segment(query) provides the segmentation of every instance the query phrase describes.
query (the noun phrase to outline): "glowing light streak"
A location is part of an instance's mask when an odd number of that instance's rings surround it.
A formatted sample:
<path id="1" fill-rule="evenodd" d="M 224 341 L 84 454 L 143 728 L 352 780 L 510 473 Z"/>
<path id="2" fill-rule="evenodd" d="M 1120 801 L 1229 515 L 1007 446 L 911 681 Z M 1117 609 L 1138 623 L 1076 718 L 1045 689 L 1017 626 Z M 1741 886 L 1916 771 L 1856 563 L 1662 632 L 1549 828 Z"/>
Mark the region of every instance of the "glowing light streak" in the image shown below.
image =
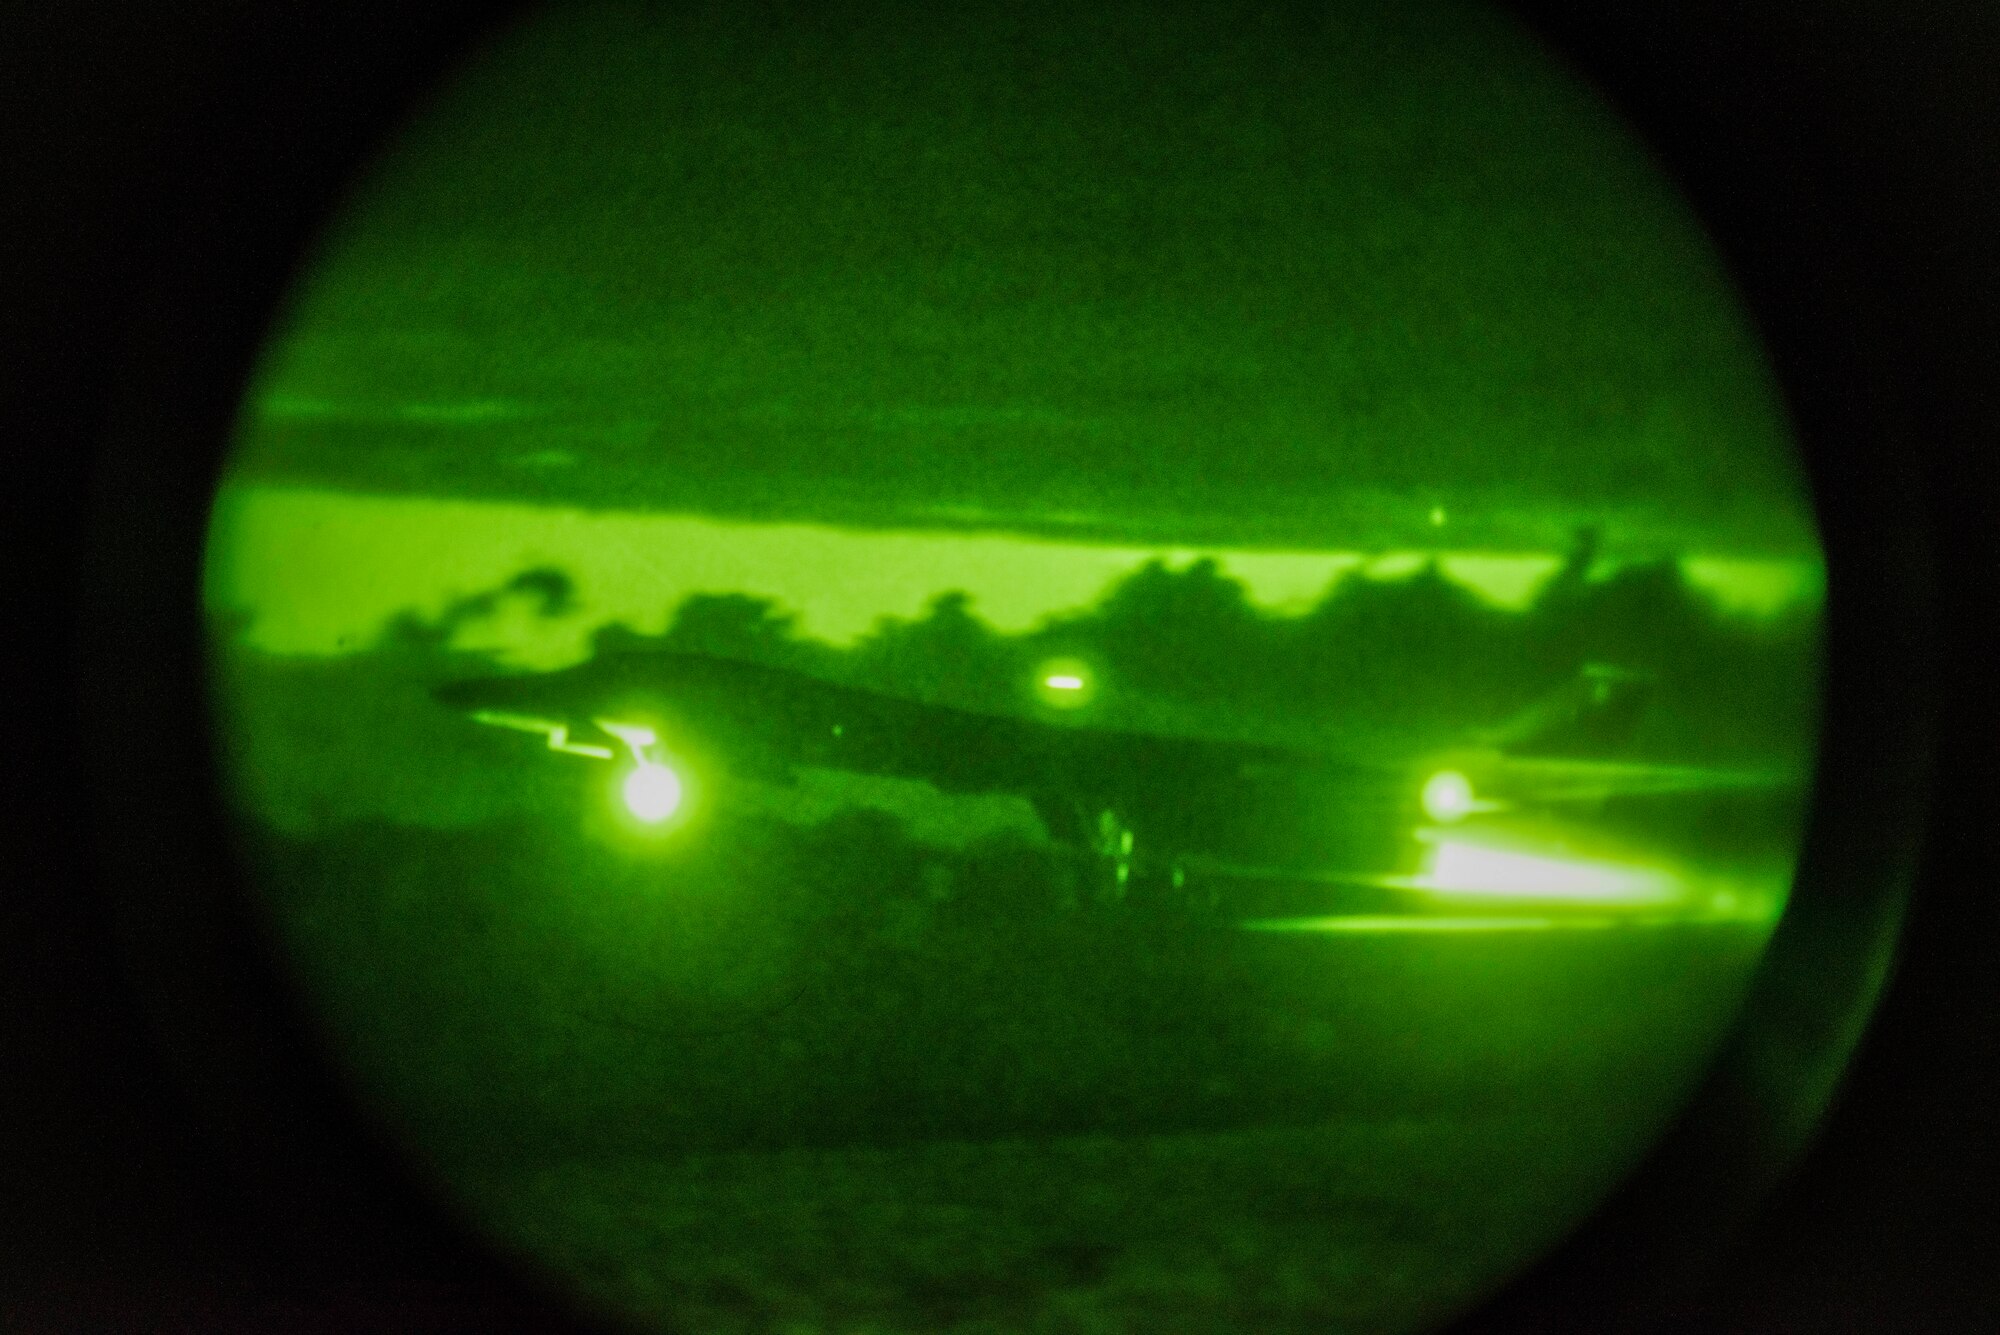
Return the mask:
<path id="1" fill-rule="evenodd" d="M 658 733 L 649 725 L 594 718 L 594 725 L 626 746 L 635 764 L 621 784 L 620 795 L 627 810 L 637 821 L 655 826 L 666 821 L 682 808 L 687 792 L 678 771 L 662 760 L 646 753 L 659 742 Z"/>
<path id="2" fill-rule="evenodd" d="M 1567 915 L 1560 917 L 1542 915 L 1476 916 L 1416 915 L 1348 915 L 1248 920 L 1238 925 L 1241 930 L 1268 932 L 1299 932 L 1374 935 L 1421 933 L 1479 933 L 1539 931 L 1599 930 L 1631 924 L 1623 920 L 1605 915 Z"/>
<path id="3" fill-rule="evenodd" d="M 601 718 L 592 720 L 603 731 L 625 743 L 632 751 L 635 759 L 644 760 L 643 749 L 653 745 L 658 741 L 657 733 L 650 727 L 639 724 L 623 724 Z"/>
<path id="4" fill-rule="evenodd" d="M 1552 902 L 1638 906 L 1676 903 L 1685 900 L 1685 891 L 1675 877 L 1659 869 L 1525 851 L 1436 837 L 1422 873 L 1409 881 L 1409 887 L 1440 898 L 1472 898 L 1534 903 Z"/>
<path id="5" fill-rule="evenodd" d="M 1044 678 L 1044 685 L 1053 690 L 1066 691 L 1079 691 L 1083 688 L 1084 683 L 1081 677 L 1073 674 L 1052 674 Z"/>
<path id="6" fill-rule="evenodd" d="M 659 741 L 657 731 L 643 724 L 625 723 L 599 718 L 591 722 L 626 746 L 635 762 L 620 786 L 620 796 L 628 812 L 643 824 L 656 825 L 667 820 L 683 807 L 685 787 L 676 770 L 646 752 Z M 616 758 L 612 748 L 570 741 L 567 723 L 503 711 L 476 711 L 471 717 L 478 723 L 545 735 L 550 750 L 605 760 Z"/>
<path id="7" fill-rule="evenodd" d="M 1537 802 L 1596 801 L 1609 797 L 1663 795 L 1693 792 L 1755 792 L 1791 790 L 1803 784 L 1804 776 L 1795 771 L 1773 769 L 1753 770 L 1627 763 L 1592 760 L 1541 759 L 1513 757 L 1504 766 L 1512 782 L 1527 786 Z"/>
<path id="8" fill-rule="evenodd" d="M 584 743 L 570 742 L 568 725 L 561 722 L 497 711 L 477 711 L 470 716 L 478 723 L 545 735 L 549 750 L 607 760 L 614 759 L 614 753 L 610 748 Z"/>

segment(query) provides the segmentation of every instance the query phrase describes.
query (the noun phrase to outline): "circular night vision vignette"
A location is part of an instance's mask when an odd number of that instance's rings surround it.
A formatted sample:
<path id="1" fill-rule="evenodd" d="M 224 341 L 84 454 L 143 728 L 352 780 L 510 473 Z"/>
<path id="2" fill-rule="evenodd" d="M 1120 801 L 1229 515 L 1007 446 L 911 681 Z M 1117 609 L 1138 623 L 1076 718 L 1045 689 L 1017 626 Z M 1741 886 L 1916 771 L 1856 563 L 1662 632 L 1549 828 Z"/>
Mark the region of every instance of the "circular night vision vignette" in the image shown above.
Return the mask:
<path id="1" fill-rule="evenodd" d="M 1548 866 L 1530 867 L 1521 861 L 1522 857 L 1534 857 L 1534 853 L 1499 843 L 1488 845 L 1469 845 L 1462 840 L 1457 843 L 1443 843 L 1447 855 L 1413 871 L 1388 871 L 1383 878 L 1399 875 L 1406 881 L 1417 881 L 1426 875 L 1436 876 L 1438 860 L 1446 862 L 1446 869 L 1456 869 L 1458 875 L 1454 889 L 1474 896 L 1475 903 L 1487 903 L 1479 897 L 1493 893 L 1513 893 L 1520 890 L 1518 876 L 1526 866 L 1530 875 L 1540 875 L 1545 882 L 1553 871 Z M 1430 772 L 1430 778 L 1421 789 L 1425 811 L 1440 825 L 1454 825 L 1475 812 L 1470 809 L 1482 801 L 1490 801 L 1500 806 L 1500 798 L 1488 799 L 1473 794 L 1486 792 L 1486 785 L 1462 769 L 1444 769 L 1440 768 Z M 1083 693 L 1087 682 L 1090 693 L 1094 693 L 1098 684 L 1083 661 L 1065 657 L 1064 660 L 1046 660 L 1038 665 L 1040 676 L 1036 681 L 1036 686 L 1050 709 L 1063 709 L 1072 703 L 1075 693 Z M 420 617 L 405 628 L 412 633 L 413 646 L 402 646 L 413 658 L 425 650 L 449 654 L 461 647 L 457 640 L 467 640 L 473 636 L 457 636 L 466 627 L 476 634 L 482 630 L 482 617 L 490 622 L 506 617 L 506 598 L 502 597 L 493 601 L 500 605 L 498 612 L 481 612 L 477 610 L 465 618 L 463 626 L 448 626 L 444 639 L 424 644 L 424 632 L 438 630 L 438 620 L 447 620 L 451 609 L 446 607 L 446 618 L 432 618 L 427 627 Z M 1572 867 L 1563 875 L 1571 875 L 1569 891 L 1581 891 L 1587 900 L 1594 896 L 1600 902 L 1607 898 L 1630 897 L 1626 891 L 1634 890 L 1634 883 L 1619 880 L 1617 871 L 1605 871 L 1609 864 L 1599 859 L 1594 863 L 1584 863 L 1585 870 L 1579 873 Z M 1131 851 L 1128 839 L 1134 830 L 1113 828 L 1106 840 L 1104 829 L 1093 829 L 1086 834 L 1086 839 L 1095 839 L 1092 845 L 1098 854 L 1112 864 L 1109 875 L 1115 885 L 1134 885 L 1134 867 L 1124 867 L 1124 877 L 1120 878 L 1118 866 L 1118 850 Z M 1174 564 L 1174 554 L 1169 553 L 1162 567 L 1166 576 L 1178 576 L 1183 583 L 1175 587 L 1170 579 L 1165 585 L 1175 592 L 1184 592 L 1192 587 L 1190 572 L 1197 569 L 1199 564 Z M 1664 765 L 1655 765 L 1656 773 L 1647 773 L 1646 782 L 1671 787 L 1678 781 L 1692 781 L 1689 775 L 1666 775 Z M 1465 786 L 1453 780 L 1443 784 L 1451 793 L 1444 800 L 1444 809 L 1430 809 L 1438 782 L 1442 775 L 1456 775 Z M 631 727 L 612 719 L 598 719 L 598 724 L 610 738 L 618 736 L 618 727 Z M 562 754 L 562 748 L 549 733 L 542 733 L 542 743 L 551 751 Z M 1426 522 L 1434 522 L 1441 506 L 1430 506 L 1426 511 Z M 1521 797 L 1522 805 L 1548 798 L 1545 793 L 1540 797 Z M 1369 916 L 1356 913 L 1327 916 L 1360 919 Z M 1519 772 L 1508 776 L 1508 781 L 1526 782 Z M 567 745 L 593 745 L 588 741 L 572 741 L 564 736 Z M 644 773 L 647 764 L 641 761 L 632 773 Z M 1462 916 L 1469 920 L 1475 917 L 1491 917 L 1480 912 Z M 1174 870 L 1171 866 L 1166 872 L 1166 881 L 1171 884 Z M 1468 847 L 1481 854 L 1468 861 Z M 599 758 L 592 755 L 580 755 L 580 762 Z M 1181 867 L 1180 873 L 1186 882 L 1189 867 Z M 1141 583 L 1136 580 L 1128 580 L 1123 589 Z M 1519 927 L 1527 919 L 1516 919 L 1511 927 Z M 1110 858 L 1103 852 L 1106 842 L 1112 851 Z M 644 817 L 635 809 L 631 812 L 645 824 Z M 924 622 L 915 618 L 907 619 L 921 627 Z M 415 415 L 419 418 L 433 411 L 427 409 Z M 1439 843 L 1432 843 L 1432 851 L 1438 851 Z M 1393 584 L 1393 576 L 1383 584 Z M 632 781 L 628 780 L 625 787 L 632 788 Z M 1582 916 L 1571 920 L 1580 923 Z M 1024 709 L 1024 713 L 1032 713 L 1032 709 Z M 1376 915 L 1376 917 L 1392 917 L 1392 915 Z M 1073 637 L 1077 628 L 1070 628 Z M 639 742 L 634 749 L 634 756 L 638 750 Z M 935 623 L 941 618 L 929 618 Z M 1228 572 L 1228 566 L 1223 567 L 1224 572 Z M 388 638 L 384 638 L 384 644 L 388 644 Z M 924 881 L 924 877 L 918 877 L 918 881 Z M 1338 1199 L 1338 1193 L 1334 1193 L 1334 1199 Z"/>

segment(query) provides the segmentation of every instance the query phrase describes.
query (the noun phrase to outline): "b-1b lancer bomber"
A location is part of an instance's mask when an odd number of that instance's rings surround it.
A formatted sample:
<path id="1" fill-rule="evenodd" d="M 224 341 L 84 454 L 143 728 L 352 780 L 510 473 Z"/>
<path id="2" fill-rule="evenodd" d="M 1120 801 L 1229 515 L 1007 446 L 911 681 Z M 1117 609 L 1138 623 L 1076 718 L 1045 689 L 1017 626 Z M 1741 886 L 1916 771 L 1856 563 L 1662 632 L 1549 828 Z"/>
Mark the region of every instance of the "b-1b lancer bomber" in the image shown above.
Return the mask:
<path id="1" fill-rule="evenodd" d="M 1617 757 L 1645 706 L 1650 678 L 1597 664 L 1505 725 L 1442 753 L 1432 749 L 1388 760 L 1345 757 L 1253 741 L 1165 734 L 950 707 L 828 681 L 803 672 L 690 652 L 647 650 L 609 653 L 563 671 L 448 682 L 434 696 L 478 723 L 542 735 L 552 751 L 626 765 L 623 799 L 635 819 L 669 829 L 681 802 L 684 776 L 715 772 L 783 784 L 808 768 L 919 781 L 945 795 L 1011 795 L 1026 799 L 1051 840 L 1090 864 L 1104 893 L 1114 897 L 1153 888 L 1179 889 L 1191 879 L 1413 887 L 1405 872 L 1421 825 L 1440 829 L 1494 813 L 1591 807 L 1621 794 L 1662 795 L 1784 787 L 1781 777 L 1631 762 Z M 1050 675 L 1058 690 L 1080 684 L 1074 675 Z"/>

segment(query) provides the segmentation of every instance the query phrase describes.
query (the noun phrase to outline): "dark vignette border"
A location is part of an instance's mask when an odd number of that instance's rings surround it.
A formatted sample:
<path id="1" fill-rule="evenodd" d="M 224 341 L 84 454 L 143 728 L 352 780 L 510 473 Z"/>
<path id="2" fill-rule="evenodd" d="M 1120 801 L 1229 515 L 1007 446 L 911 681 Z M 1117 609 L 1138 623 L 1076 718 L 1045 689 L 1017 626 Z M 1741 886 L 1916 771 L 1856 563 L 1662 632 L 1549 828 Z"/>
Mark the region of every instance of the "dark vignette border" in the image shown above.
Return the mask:
<path id="1" fill-rule="evenodd" d="M 1598 85 L 1631 122 L 1701 215 L 1759 326 L 1788 404 L 1809 475 L 1829 571 L 1821 751 L 1795 892 L 1730 1037 L 1681 1119 L 1584 1229 L 1459 1327 L 1463 1335 L 1514 1329 L 1769 1329 L 1779 1314 L 1741 1310 L 1743 1241 L 1802 1201 L 1798 1180 L 1841 1170 L 1830 1159 L 1848 1147 L 1823 1132 L 1862 1039 L 1897 963 L 1905 912 L 1927 850 L 1934 896 L 1938 848 L 1926 848 L 1942 704 L 1937 486 L 1952 432 L 1938 364 L 1951 334 L 1921 295 L 1941 278 L 1937 247 L 1955 219 L 1911 197 L 1958 168 L 1934 118 L 1952 103 L 1948 69 L 1929 69 L 1939 101 L 1926 106 L 1894 60 L 1936 55 L 1944 6 L 1889 16 L 1881 6 L 1831 5 L 1816 23 L 1774 5 L 1749 5 L 1723 19 L 1708 5 L 1608 19 L 1582 5 L 1528 1 L 1509 6 Z M 1786 1297 L 1816 1307 L 1812 1330 L 1843 1323 L 1836 1286 Z M 1877 1030 L 1867 1058 L 1895 1039 Z"/>
<path id="2" fill-rule="evenodd" d="M 1623 107 L 1707 220 L 1765 332 L 1807 453 L 1830 560 L 1828 727 L 1801 886 L 1737 1033 L 1688 1115 L 1592 1225 L 1464 1325 L 1465 1330 L 1630 1328 L 1700 1319 L 1711 1329 L 1769 1329 L 1753 1308 L 1789 1299 L 1758 1279 L 1773 1225 L 1827 1200 L 1828 1155 L 1893 1126 L 1901 1094 L 1883 1085 L 1922 1072 L 1923 979 L 1953 935 L 1941 916 L 1956 909 L 1933 842 L 1894 988 L 1823 1140 L 1759 1216 L 1751 1213 L 1808 1134 L 1890 964 L 1904 881 L 1918 856 L 1937 685 L 1953 687 L 1938 631 L 1929 519 L 1943 516 L 1948 547 L 1969 517 L 1933 474 L 1972 430 L 1980 282 L 1954 289 L 1950 264 L 1976 275 L 1973 216 L 1949 186 L 1978 157 L 1977 59 L 1924 61 L 1996 27 L 1933 7 L 1827 6 L 1816 22 L 1786 20 L 1784 6 L 1691 4 L 1632 17 L 1553 0 L 1514 7 Z M 96 88 L 107 122 L 71 130 L 126 178 L 80 205 L 114 215 L 87 256 L 115 255 L 72 339 L 91 356 L 36 387 L 95 461 L 94 508 L 74 542 L 82 576 L 73 665 L 75 721 L 89 743 L 45 796 L 90 802 L 90 825 L 51 804 L 52 829 L 68 834 L 82 893 L 108 886 L 106 928 L 123 953 L 101 981 L 153 1027 L 133 1041 L 166 1053 L 152 1132 L 184 1138 L 167 1156 L 208 1195 L 217 1245 L 253 1254 L 207 1328 L 312 1328 L 307 1312 L 340 1312 L 327 1329 L 550 1329 L 563 1320 L 551 1304 L 467 1244 L 311 1055 L 310 1025 L 269 970 L 241 899 L 216 791 L 199 630 L 193 614 L 205 513 L 242 380 L 304 244 L 356 167 L 474 32 L 505 15 L 379 4 L 274 6 L 214 3 L 150 25 L 103 5 L 113 60 L 145 73 L 147 42 L 164 39 L 165 84 Z M 1750 1215 L 1748 1243 L 1719 1241 L 1720 1221 Z M 158 125 L 114 125 L 120 111 Z"/>
<path id="3" fill-rule="evenodd" d="M 72 668 L 90 771 L 84 790 L 105 932 L 118 958 L 124 1002 L 167 1077 L 153 1134 L 181 1138 L 174 1170 L 203 1209 L 202 1273 L 188 1282 L 155 1273 L 160 1242 L 149 1238 L 134 1259 L 145 1277 L 112 1301 L 62 1292 L 51 1306 L 51 1324 L 127 1329 L 135 1314 L 205 1329 L 583 1331 L 562 1303 L 467 1237 L 433 1185 L 409 1164 L 339 1079 L 255 912 L 223 807 L 198 594 L 207 516 L 245 381 L 304 251 L 380 141 L 410 114 L 437 76 L 511 15 L 513 6 L 396 6 L 371 1 L 356 5 L 215 4 L 188 24 L 197 36 L 169 59 L 160 99 L 179 119 L 131 138 L 127 196 L 106 201 L 113 208 L 167 207 L 126 224 L 146 249 L 121 277 L 131 284 L 97 370 L 97 425 Z M 120 57 L 159 26 L 115 9 Z"/>

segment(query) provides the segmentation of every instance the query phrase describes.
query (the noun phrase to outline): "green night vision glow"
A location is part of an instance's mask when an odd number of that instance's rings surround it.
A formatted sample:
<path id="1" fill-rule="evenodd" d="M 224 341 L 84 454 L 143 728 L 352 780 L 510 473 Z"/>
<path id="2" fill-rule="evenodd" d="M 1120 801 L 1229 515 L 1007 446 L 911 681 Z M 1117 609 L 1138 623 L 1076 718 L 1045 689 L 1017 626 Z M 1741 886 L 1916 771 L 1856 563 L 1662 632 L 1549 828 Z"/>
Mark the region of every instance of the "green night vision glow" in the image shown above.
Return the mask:
<path id="1" fill-rule="evenodd" d="M 206 554 L 218 744 L 273 943 L 364 1107 L 491 1243 L 623 1330 L 1125 1331 L 1343 1328 L 1420 1335 L 1560 1244 L 1669 1124 L 1721 1044 L 1789 895 L 1814 759 L 1823 563 L 1782 400 L 1752 321 L 1692 211 L 1618 117 L 1508 16 L 1454 0 L 1207 6 L 842 5 L 834 23 L 789 5 L 632 6 L 580 0 L 523 13 L 420 104 L 326 227 L 244 398 Z"/>

